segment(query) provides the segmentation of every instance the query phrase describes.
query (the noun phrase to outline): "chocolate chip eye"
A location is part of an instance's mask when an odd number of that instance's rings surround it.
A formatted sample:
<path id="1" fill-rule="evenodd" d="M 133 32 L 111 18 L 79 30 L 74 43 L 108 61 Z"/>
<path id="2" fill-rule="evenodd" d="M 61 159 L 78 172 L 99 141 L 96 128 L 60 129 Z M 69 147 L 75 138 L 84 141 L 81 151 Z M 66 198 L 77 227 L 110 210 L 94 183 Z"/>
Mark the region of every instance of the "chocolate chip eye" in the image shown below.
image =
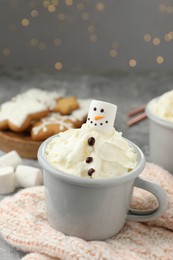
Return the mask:
<path id="1" fill-rule="evenodd" d="M 97 109 L 95 106 L 93 110 L 96 111 Z"/>
<path id="2" fill-rule="evenodd" d="M 101 109 L 100 112 L 103 113 L 104 111 L 104 109 Z"/>
<path id="3" fill-rule="evenodd" d="M 108 123 L 108 121 L 105 121 L 105 123 Z"/>
<path id="4" fill-rule="evenodd" d="M 103 125 L 103 123 L 100 123 L 100 125 Z"/>
<path id="5" fill-rule="evenodd" d="M 90 119 L 91 118 L 88 118 L 88 122 Z"/>

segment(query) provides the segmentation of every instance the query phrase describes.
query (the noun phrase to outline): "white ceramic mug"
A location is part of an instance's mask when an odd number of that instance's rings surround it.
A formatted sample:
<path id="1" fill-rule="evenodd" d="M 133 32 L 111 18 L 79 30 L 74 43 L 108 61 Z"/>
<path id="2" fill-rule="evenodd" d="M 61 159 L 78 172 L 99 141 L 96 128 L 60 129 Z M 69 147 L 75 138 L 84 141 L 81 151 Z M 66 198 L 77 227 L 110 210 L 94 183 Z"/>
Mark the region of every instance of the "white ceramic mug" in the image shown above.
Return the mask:
<path id="1" fill-rule="evenodd" d="M 150 155 L 151 161 L 161 166 L 173 174 L 173 123 L 165 120 L 153 114 L 151 109 L 152 105 L 152 103 L 156 101 L 157 97 L 148 103 L 146 107 L 146 112 L 149 119 L 149 135 Z"/>
<path id="2" fill-rule="evenodd" d="M 129 141 L 129 143 L 137 154 L 138 162 L 136 168 L 128 174 L 118 177 L 103 179 L 94 179 L 82 178 L 77 176 L 73 176 L 56 169 L 46 160 L 45 153 L 45 148 L 48 143 L 54 136 L 41 143 L 38 153 L 38 160 L 44 171 L 45 198 L 48 220 L 49 224 L 54 228 L 68 235 L 76 236 L 88 240 L 101 240 L 109 238 L 119 232 L 124 225 L 126 220 L 127 219 L 139 221 L 148 221 L 159 217 L 165 210 L 167 206 L 167 198 L 165 192 L 156 184 L 144 180 L 138 177 L 144 168 L 145 164 L 145 159 L 143 154 L 139 148 L 136 145 Z M 160 205 L 155 210 L 149 211 L 135 211 L 129 209 L 134 185 L 135 186 L 144 189 L 155 195 Z"/>

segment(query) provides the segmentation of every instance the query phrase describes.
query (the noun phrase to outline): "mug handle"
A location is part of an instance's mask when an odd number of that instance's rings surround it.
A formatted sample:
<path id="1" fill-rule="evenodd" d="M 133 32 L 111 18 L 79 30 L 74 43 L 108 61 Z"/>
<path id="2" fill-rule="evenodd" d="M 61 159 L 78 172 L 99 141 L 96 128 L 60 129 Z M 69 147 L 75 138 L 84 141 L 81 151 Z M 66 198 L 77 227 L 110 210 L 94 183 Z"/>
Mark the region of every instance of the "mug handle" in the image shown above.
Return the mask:
<path id="1" fill-rule="evenodd" d="M 166 209 L 168 204 L 166 192 L 158 185 L 149 181 L 144 180 L 138 177 L 137 177 L 135 181 L 134 186 L 145 190 L 151 192 L 157 199 L 159 203 L 159 205 L 156 209 L 148 210 L 143 210 L 129 209 L 128 213 L 127 214 L 127 219 L 130 220 L 139 221 L 144 222 L 153 220 L 161 216 Z"/>

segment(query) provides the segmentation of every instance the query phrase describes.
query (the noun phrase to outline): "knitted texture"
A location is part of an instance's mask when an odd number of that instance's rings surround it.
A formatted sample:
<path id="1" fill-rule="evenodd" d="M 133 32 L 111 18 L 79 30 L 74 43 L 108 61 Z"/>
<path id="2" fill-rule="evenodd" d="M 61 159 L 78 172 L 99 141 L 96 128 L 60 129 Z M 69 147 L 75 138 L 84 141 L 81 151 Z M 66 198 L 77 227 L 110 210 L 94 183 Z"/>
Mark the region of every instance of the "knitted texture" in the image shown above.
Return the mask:
<path id="1" fill-rule="evenodd" d="M 145 223 L 127 221 L 122 230 L 115 236 L 105 241 L 92 241 L 88 242 L 76 237 L 67 236 L 62 233 L 55 230 L 48 225 L 45 209 L 44 194 L 44 187 L 37 187 L 25 189 L 10 197 L 5 198 L 0 204 L 0 235 L 10 244 L 19 250 L 29 253 L 22 260 L 42 260 L 65 259 L 73 259 L 78 260 L 91 259 L 110 260 L 114 259 L 119 260 L 161 259 L 172 260 L 173 258 L 173 176 L 158 166 L 153 164 L 147 163 L 145 168 L 140 177 L 157 183 L 167 192 L 168 200 L 168 207 L 163 216 L 153 221 Z M 140 209 L 149 209 L 157 206 L 157 202 L 154 196 L 148 192 L 135 188 L 132 203 L 132 207 Z"/>

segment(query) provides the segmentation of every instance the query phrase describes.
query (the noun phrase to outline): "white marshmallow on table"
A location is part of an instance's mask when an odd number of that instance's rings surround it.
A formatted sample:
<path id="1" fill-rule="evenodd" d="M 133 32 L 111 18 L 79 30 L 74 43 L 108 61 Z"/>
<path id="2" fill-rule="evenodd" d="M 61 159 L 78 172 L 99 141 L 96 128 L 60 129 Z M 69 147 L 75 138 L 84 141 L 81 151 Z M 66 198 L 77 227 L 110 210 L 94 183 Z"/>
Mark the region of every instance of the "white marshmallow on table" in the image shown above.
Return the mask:
<path id="1" fill-rule="evenodd" d="M 92 102 L 91 102 L 88 114 L 87 124 L 88 124 L 94 129 L 103 132 L 107 132 L 112 131 L 112 127 L 113 128 L 117 110 L 117 106 L 113 104 L 107 102 L 96 100 L 92 100 Z"/>
<path id="2" fill-rule="evenodd" d="M 8 153 L 7 153 L 4 155 L 0 157 L 0 166 L 10 166 L 14 168 L 15 169 L 18 165 L 22 164 L 22 160 L 18 153 L 16 151 L 12 151 Z"/>
<path id="3" fill-rule="evenodd" d="M 16 186 L 19 187 L 27 188 L 30 187 L 38 186 L 43 184 L 43 176 L 42 171 L 38 168 L 33 167 L 24 165 L 19 165 L 16 169 L 15 173 L 16 181 Z"/>
<path id="4" fill-rule="evenodd" d="M 13 167 L 9 166 L 5 167 L 0 167 L 0 194 L 8 194 L 14 192 L 15 188 L 15 178 L 14 171 Z"/>

